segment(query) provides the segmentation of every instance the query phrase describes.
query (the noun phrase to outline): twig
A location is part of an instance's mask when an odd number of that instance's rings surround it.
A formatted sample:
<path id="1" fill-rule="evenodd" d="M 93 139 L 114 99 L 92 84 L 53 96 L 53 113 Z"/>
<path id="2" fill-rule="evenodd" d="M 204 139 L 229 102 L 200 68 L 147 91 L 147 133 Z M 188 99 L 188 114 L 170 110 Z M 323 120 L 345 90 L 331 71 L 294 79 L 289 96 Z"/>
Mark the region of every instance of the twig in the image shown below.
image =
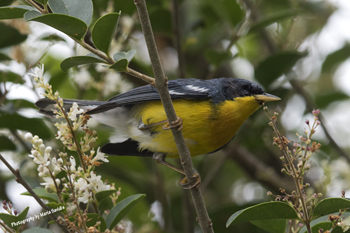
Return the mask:
<path id="1" fill-rule="evenodd" d="M 32 0 L 26 0 L 26 2 L 27 2 L 34 7 L 43 14 L 47 14 L 48 12 L 44 9 L 42 8 L 36 3 Z"/>
<path id="2" fill-rule="evenodd" d="M 174 46 L 177 52 L 178 58 L 178 68 L 177 70 L 178 74 L 178 78 L 182 79 L 186 79 L 185 72 L 185 58 L 182 50 L 181 41 L 181 35 L 179 17 L 179 11 L 178 0 L 173 0 L 171 1 L 172 5 L 172 21 L 173 39 Z"/>
<path id="3" fill-rule="evenodd" d="M 228 157 L 232 159 L 242 167 L 250 176 L 274 190 L 278 191 L 280 187 L 284 187 L 288 191 L 292 191 L 292 186 L 289 180 L 285 179 L 278 174 L 274 169 L 275 168 L 270 167 L 257 158 L 247 150 L 244 147 L 240 146 L 229 145 L 225 151 L 225 154 L 227 154 L 231 157 Z"/>
<path id="4" fill-rule="evenodd" d="M 145 38 L 155 78 L 156 88 L 157 88 L 164 107 L 165 112 L 170 123 L 175 122 L 177 118 L 167 86 L 167 80 L 165 77 L 160 61 L 148 14 L 147 8 L 145 0 L 134 0 L 139 16 L 141 25 Z M 196 183 L 198 175 L 197 176 L 192 162 L 190 154 L 181 131 L 177 131 L 177 129 L 173 127 L 172 131 L 179 154 L 183 168 L 190 185 L 194 185 Z M 207 211 L 201 192 L 200 188 L 190 189 L 198 217 L 198 221 L 202 229 L 202 231 L 206 233 L 213 233 L 212 223 L 208 215 Z"/>
<path id="5" fill-rule="evenodd" d="M 127 68 L 126 74 L 127 72 L 130 75 L 140 79 L 154 86 L 155 86 L 155 79 L 146 75 L 136 71 L 128 67 Z"/>
<path id="6" fill-rule="evenodd" d="M 289 71 L 285 73 L 285 74 L 290 83 L 295 91 L 301 95 L 304 99 L 306 101 L 307 107 L 310 110 L 316 108 L 316 105 L 305 90 L 304 89 L 298 80 L 297 80 L 293 78 L 297 75 L 293 71 Z M 325 125 L 324 122 L 326 122 L 322 113 L 319 116 L 319 118 L 323 123 L 321 126 L 323 129 L 327 138 L 332 146 L 340 155 L 344 157 L 350 162 L 350 155 L 347 153 L 341 148 L 338 145 L 330 134 L 328 129 Z M 261 29 L 261 35 L 263 39 L 263 40 L 267 47 L 270 54 L 275 54 L 278 50 L 278 48 L 265 29 Z M 258 13 L 256 11 L 252 11 L 252 18 L 254 21 L 258 21 L 259 17 Z M 247 7 L 251 9 L 253 9 L 252 3 L 248 0 L 243 0 Z"/>
<path id="7" fill-rule="evenodd" d="M 15 170 L 6 160 L 0 153 L 0 159 L 8 168 L 14 175 L 16 178 L 16 182 L 21 184 L 31 195 L 39 204 L 44 210 L 49 211 L 50 214 L 49 215 L 52 220 L 54 220 L 63 231 L 68 233 L 68 232 L 65 226 L 61 225 L 57 219 L 57 217 L 52 213 L 51 212 L 48 206 L 46 206 L 43 202 L 31 188 L 22 177 L 18 169 Z"/>

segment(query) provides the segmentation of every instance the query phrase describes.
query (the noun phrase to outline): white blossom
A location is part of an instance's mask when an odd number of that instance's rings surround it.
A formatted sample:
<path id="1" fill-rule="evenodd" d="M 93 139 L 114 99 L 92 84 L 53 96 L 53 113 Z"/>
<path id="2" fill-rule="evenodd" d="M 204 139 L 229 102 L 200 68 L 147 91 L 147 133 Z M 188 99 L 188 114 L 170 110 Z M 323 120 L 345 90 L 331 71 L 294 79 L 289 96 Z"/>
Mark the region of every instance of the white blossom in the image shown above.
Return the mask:
<path id="1" fill-rule="evenodd" d="M 97 154 L 96 155 L 93 159 L 92 162 L 98 161 L 99 160 L 107 163 L 108 162 L 110 161 L 108 160 L 106 155 L 104 153 L 100 152 L 100 146 L 97 150 Z"/>
<path id="2" fill-rule="evenodd" d="M 89 179 L 88 177 L 87 179 L 94 190 L 96 192 L 98 192 L 106 190 L 110 190 L 110 185 L 108 185 L 104 184 L 102 180 L 100 175 L 96 176 L 96 174 L 95 174 L 91 171 Z"/>
<path id="3" fill-rule="evenodd" d="M 43 178 L 45 182 L 46 183 L 39 183 L 44 186 L 45 186 L 46 191 L 47 190 L 56 192 L 56 187 L 54 181 L 51 177 L 43 177 Z M 55 179 L 56 184 L 58 185 L 60 184 L 60 180 L 59 179 Z"/>
<path id="4" fill-rule="evenodd" d="M 34 68 L 33 68 L 30 70 L 32 71 L 27 74 L 29 75 L 35 78 L 35 77 L 42 78 L 43 78 L 44 70 L 44 64 L 40 64 Z"/>
<path id="5" fill-rule="evenodd" d="M 75 101 L 72 105 L 72 106 L 69 113 L 68 112 L 68 117 L 73 121 L 75 121 L 77 117 L 77 115 L 83 113 L 84 111 L 84 110 L 79 108 L 78 104 Z"/>

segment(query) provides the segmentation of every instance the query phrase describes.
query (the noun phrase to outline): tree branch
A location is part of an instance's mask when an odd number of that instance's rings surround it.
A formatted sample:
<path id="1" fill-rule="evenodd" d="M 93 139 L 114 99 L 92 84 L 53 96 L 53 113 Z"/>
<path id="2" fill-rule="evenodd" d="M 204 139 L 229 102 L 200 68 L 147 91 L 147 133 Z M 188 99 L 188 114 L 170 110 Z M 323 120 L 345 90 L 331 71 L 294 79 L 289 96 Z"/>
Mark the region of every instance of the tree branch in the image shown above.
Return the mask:
<path id="1" fill-rule="evenodd" d="M 167 80 L 165 77 L 160 61 L 152 29 L 149 18 L 145 0 L 134 0 L 139 16 L 141 25 L 145 38 L 155 77 L 155 83 L 165 110 L 168 120 L 171 124 L 177 120 L 177 118 L 171 99 L 167 86 Z M 193 166 L 190 153 L 185 143 L 185 141 L 181 131 L 177 131 L 177 129 L 173 127 L 172 131 L 179 154 L 183 168 L 190 185 L 194 185 L 197 180 L 196 172 Z M 209 218 L 200 188 L 190 189 L 198 217 L 198 221 L 201 227 L 203 232 L 208 233 L 213 231 L 211 220 Z"/>
<path id="2" fill-rule="evenodd" d="M 39 204 L 45 211 L 50 211 L 49 217 L 56 222 L 63 232 L 68 232 L 65 226 L 61 225 L 57 219 L 57 217 L 52 213 L 51 212 L 48 206 L 47 207 L 44 203 L 31 188 L 22 177 L 18 169 L 15 170 L 6 160 L 0 153 L 0 159 L 8 168 L 14 175 L 16 178 L 16 182 L 21 184 L 31 195 Z"/>
<path id="3" fill-rule="evenodd" d="M 292 86 L 294 90 L 302 96 L 306 102 L 307 107 L 310 111 L 314 109 L 316 105 L 309 95 L 302 86 L 299 81 L 295 79 L 296 75 L 294 71 L 290 71 L 285 73 L 286 76 Z M 330 134 L 328 129 L 325 125 L 324 122 L 326 122 L 322 113 L 318 116 L 323 123 L 321 126 L 323 129 L 327 138 L 332 146 L 340 155 L 344 157 L 350 162 L 350 155 L 343 150 L 335 141 Z M 263 39 L 263 40 L 267 47 L 270 54 L 274 54 L 278 51 L 278 47 L 274 41 L 271 38 L 268 33 L 265 29 L 261 29 L 261 35 Z M 257 12 L 253 10 L 253 6 L 250 0 L 244 0 L 244 2 L 249 9 L 251 9 L 252 13 L 252 19 L 256 22 L 260 18 Z"/>

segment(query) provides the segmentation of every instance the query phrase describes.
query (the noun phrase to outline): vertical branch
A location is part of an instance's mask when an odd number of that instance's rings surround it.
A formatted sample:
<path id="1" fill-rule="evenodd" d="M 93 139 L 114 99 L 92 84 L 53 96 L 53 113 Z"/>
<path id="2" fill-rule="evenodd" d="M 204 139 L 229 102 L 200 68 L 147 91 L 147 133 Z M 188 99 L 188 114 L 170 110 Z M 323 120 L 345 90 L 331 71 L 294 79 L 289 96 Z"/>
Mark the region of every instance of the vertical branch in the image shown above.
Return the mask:
<path id="1" fill-rule="evenodd" d="M 177 52 L 178 56 L 178 70 L 177 68 L 178 74 L 178 78 L 182 79 L 186 78 L 185 73 L 185 60 L 181 44 L 181 35 L 179 17 L 179 11 L 178 0 L 173 0 L 171 1 L 172 5 L 172 22 L 173 40 L 174 46 Z"/>
<path id="2" fill-rule="evenodd" d="M 178 119 L 175 112 L 167 86 L 167 80 L 165 77 L 160 61 L 152 29 L 149 18 L 145 0 L 134 0 L 139 16 L 141 25 L 145 38 L 155 77 L 155 83 L 165 110 L 170 125 Z M 197 180 L 196 170 L 194 169 L 190 154 L 181 131 L 177 131 L 177 129 L 173 127 L 172 131 L 179 154 L 183 168 L 190 185 L 194 185 Z M 212 224 L 207 211 L 201 192 L 200 188 L 192 188 L 191 192 L 198 217 L 198 221 L 202 229 L 202 231 L 206 233 L 213 232 Z"/>

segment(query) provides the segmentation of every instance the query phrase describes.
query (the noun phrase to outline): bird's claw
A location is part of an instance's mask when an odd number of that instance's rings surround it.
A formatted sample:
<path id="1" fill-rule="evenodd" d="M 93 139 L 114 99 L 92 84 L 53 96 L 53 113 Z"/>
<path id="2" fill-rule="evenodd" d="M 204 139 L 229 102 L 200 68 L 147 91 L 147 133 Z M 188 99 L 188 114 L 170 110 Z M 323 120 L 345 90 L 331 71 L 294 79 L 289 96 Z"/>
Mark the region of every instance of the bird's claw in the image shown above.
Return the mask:
<path id="1" fill-rule="evenodd" d="M 182 130 L 183 126 L 182 124 L 182 120 L 181 118 L 177 116 L 177 120 L 173 121 L 170 125 L 168 121 L 164 126 L 163 124 L 162 129 L 166 130 L 170 129 L 177 128 L 177 132 L 178 131 Z"/>
<path id="2" fill-rule="evenodd" d="M 183 189 L 195 189 L 199 187 L 201 183 L 201 178 L 199 174 L 200 173 L 195 173 L 195 175 L 193 177 L 197 179 L 197 180 L 194 184 L 189 186 L 189 183 L 187 177 L 184 178 L 178 183 L 183 186 L 187 186 L 188 187 L 183 187 Z"/>

